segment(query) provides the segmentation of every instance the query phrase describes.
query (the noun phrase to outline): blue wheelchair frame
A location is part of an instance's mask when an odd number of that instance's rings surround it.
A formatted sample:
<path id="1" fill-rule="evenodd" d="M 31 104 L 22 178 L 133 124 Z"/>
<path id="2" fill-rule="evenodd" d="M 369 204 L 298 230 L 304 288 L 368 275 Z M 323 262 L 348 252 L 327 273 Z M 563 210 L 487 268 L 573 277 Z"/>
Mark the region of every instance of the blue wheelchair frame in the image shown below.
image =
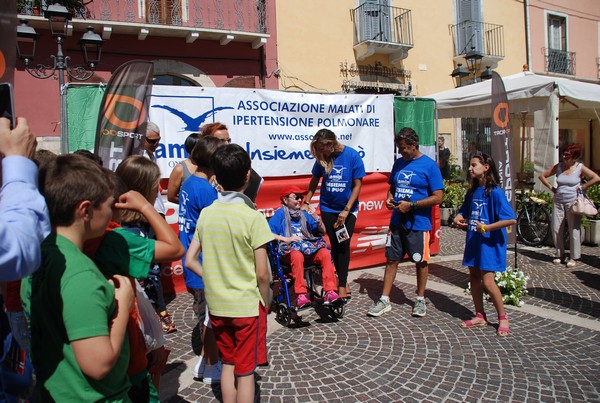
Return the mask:
<path id="1" fill-rule="evenodd" d="M 273 278 L 271 287 L 273 291 L 272 309 L 276 314 L 276 321 L 282 325 L 287 327 L 297 315 L 297 310 L 293 305 L 290 290 L 293 284 L 294 279 L 286 273 L 285 269 L 290 267 L 281 264 L 280 256 L 277 251 L 277 241 L 269 242 L 268 253 Z M 323 306 L 329 309 L 329 313 L 333 319 L 341 319 L 344 314 L 344 304 L 341 299 L 337 302 L 326 306 L 323 305 L 323 290 L 317 290 L 314 274 L 316 270 L 321 270 L 315 264 L 304 267 L 304 275 L 311 302 L 315 307 Z M 274 288 L 278 284 L 278 288 Z"/>

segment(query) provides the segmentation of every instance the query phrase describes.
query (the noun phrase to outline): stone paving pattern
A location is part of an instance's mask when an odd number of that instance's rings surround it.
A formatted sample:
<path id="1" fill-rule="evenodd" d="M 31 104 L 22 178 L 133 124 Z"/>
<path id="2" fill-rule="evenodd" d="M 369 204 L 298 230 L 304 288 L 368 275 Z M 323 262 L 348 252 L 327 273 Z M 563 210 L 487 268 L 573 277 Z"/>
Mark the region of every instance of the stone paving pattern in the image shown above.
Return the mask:
<path id="1" fill-rule="evenodd" d="M 311 310 L 303 314 L 303 325 L 295 328 L 279 328 L 268 337 L 270 367 L 257 369 L 257 402 L 347 402 L 364 401 L 387 402 L 540 402 L 600 402 L 600 331 L 548 319 L 518 310 L 510 310 L 511 334 L 507 339 L 494 336 L 497 319 L 490 317 L 493 326 L 471 330 L 460 329 L 456 324 L 472 315 L 472 301 L 468 295 L 449 294 L 428 290 L 428 314 L 423 318 L 410 317 L 416 284 L 396 281 L 391 295 L 392 311 L 378 318 L 366 317 L 366 311 L 381 293 L 383 269 L 365 271 L 352 282 L 353 297 L 342 320 L 323 319 Z M 587 321 L 600 322 L 600 270 L 599 247 L 582 246 L 582 261 L 573 269 L 552 265 L 553 248 L 519 250 L 519 266 L 530 278 L 526 304 L 572 315 Z M 189 294 L 180 294 L 168 305 L 180 331 L 166 337 L 171 351 L 170 363 L 166 371 L 190 371 L 185 362 L 195 359 L 198 349 L 198 332 Z M 465 233 L 443 226 L 441 250 L 436 263 L 431 264 L 429 281 L 466 288 L 469 273 L 461 265 Z M 221 400 L 220 387 L 195 382 L 179 389 L 177 395 L 164 400 L 170 402 L 212 402 Z M 401 265 L 399 272 L 414 276 L 414 265 Z M 494 313 L 493 306 L 488 303 L 487 312 Z M 509 255 L 509 262 L 514 262 L 514 255 Z"/>

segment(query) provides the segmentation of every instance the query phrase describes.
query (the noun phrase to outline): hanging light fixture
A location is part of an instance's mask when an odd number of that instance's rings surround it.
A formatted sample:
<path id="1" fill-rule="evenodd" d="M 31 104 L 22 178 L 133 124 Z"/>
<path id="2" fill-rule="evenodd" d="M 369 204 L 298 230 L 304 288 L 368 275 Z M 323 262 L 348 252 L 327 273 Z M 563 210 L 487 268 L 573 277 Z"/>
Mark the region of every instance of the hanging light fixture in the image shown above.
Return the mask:
<path id="1" fill-rule="evenodd" d="M 483 81 L 488 80 L 492 78 L 492 71 L 490 67 L 491 66 L 486 66 L 486 68 L 480 75 L 480 80 Z"/>
<path id="2" fill-rule="evenodd" d="M 69 22 L 72 18 L 72 15 L 66 7 L 58 3 L 48 6 L 44 12 L 44 16 L 48 21 L 50 30 L 53 36 L 60 36 L 64 37 L 68 36 L 68 32 L 69 28 L 68 26 Z"/>
<path id="3" fill-rule="evenodd" d="M 461 64 L 463 63 L 459 63 L 456 68 L 452 71 L 451 76 L 454 79 L 455 83 L 455 87 L 460 87 L 464 78 L 469 76 L 470 74 L 468 70 Z"/>
<path id="4" fill-rule="evenodd" d="M 17 27 L 17 39 L 16 44 L 18 57 L 23 60 L 29 60 L 34 58 L 35 52 L 38 35 L 34 28 L 28 25 L 28 20 L 22 19 Z"/>
<path id="5" fill-rule="evenodd" d="M 88 26 L 86 31 L 83 35 L 79 42 L 81 48 L 85 63 L 92 68 L 100 61 L 101 53 L 101 49 L 103 41 L 100 35 L 94 32 L 93 26 Z"/>

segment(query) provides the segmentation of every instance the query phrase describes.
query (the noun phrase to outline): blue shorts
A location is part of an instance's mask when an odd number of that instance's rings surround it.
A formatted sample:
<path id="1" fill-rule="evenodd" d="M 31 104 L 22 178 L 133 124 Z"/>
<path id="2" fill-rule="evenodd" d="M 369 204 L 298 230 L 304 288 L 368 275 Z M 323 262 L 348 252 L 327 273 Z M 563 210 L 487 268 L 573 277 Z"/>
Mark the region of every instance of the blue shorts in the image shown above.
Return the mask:
<path id="1" fill-rule="evenodd" d="M 387 237 L 386 244 L 386 258 L 391 261 L 400 261 L 409 258 L 412 262 L 417 263 L 428 262 L 430 259 L 430 249 L 429 245 L 430 235 L 430 231 L 407 230 L 390 226 Z"/>

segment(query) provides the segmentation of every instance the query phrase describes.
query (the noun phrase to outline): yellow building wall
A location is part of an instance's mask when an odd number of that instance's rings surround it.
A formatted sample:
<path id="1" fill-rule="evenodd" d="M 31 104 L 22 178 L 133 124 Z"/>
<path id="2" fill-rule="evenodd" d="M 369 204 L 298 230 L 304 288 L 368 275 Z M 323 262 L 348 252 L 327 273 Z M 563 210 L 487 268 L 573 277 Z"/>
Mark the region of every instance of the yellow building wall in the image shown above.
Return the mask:
<path id="1" fill-rule="evenodd" d="M 446 0 L 414 0 L 390 1 L 391 6 L 411 10 L 413 40 L 414 46 L 400 65 L 390 66 L 387 54 L 376 54 L 361 62 L 356 61 L 353 45 L 354 36 L 350 10 L 360 5 L 357 0 L 337 0 L 333 1 L 313 0 L 294 1 L 290 0 L 278 0 L 276 4 L 278 48 L 278 60 L 280 89 L 316 92 L 341 92 L 343 79 L 340 73 L 340 63 L 367 65 L 373 65 L 379 61 L 385 66 L 409 70 L 411 74 L 412 95 L 422 97 L 455 87 L 450 74 L 455 67 L 453 56 L 453 44 L 450 26 L 456 23 L 455 1 Z M 525 28 L 523 3 L 519 1 L 495 0 L 482 0 L 484 22 L 504 26 L 504 59 L 499 62 L 496 70 L 502 77 L 521 72 L 526 61 Z M 460 140 L 460 122 L 453 119 L 444 119 L 438 121 L 438 132 L 451 135 L 446 145 L 453 154 L 459 155 L 463 152 Z"/>
<path id="2" fill-rule="evenodd" d="M 340 63 L 357 63 L 353 49 L 353 27 L 350 10 L 358 6 L 357 0 L 338 0 L 334 1 L 308 0 L 299 1 L 279 0 L 276 4 L 278 48 L 278 66 L 280 70 L 280 89 L 326 92 L 340 92 L 343 80 L 340 71 Z M 423 96 L 454 87 L 450 74 L 454 68 L 452 38 L 449 27 L 455 23 L 454 1 L 442 1 L 402 0 L 390 2 L 392 6 L 411 10 L 414 46 L 400 65 L 393 66 L 411 71 L 412 95 Z M 525 36 L 522 3 L 502 0 L 483 1 L 484 22 L 504 26 L 505 56 L 496 69 L 501 75 L 509 75 L 522 71 L 522 66 L 526 63 Z M 369 65 L 379 61 L 385 66 L 389 66 L 388 55 L 375 54 L 359 64 Z"/>

